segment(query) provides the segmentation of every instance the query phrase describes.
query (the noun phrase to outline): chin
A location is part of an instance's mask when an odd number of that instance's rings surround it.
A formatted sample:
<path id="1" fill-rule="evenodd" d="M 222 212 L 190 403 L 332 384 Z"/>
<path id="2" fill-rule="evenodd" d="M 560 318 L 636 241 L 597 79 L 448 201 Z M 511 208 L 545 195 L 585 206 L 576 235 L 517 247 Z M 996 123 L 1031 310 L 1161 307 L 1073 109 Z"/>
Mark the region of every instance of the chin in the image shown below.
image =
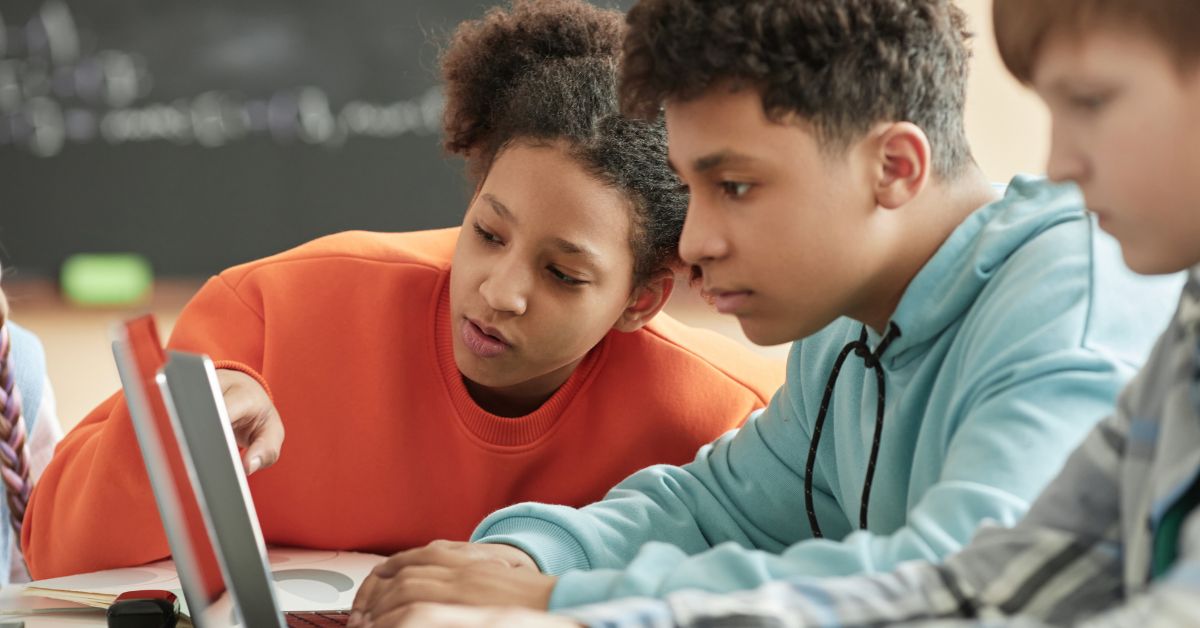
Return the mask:
<path id="1" fill-rule="evenodd" d="M 459 371 L 464 378 L 477 385 L 492 389 L 504 389 L 520 382 L 512 380 L 511 370 L 503 369 L 482 369 L 470 364 L 465 364 L 456 360 Z"/>
<path id="2" fill-rule="evenodd" d="M 739 317 L 739 322 L 745 335 L 752 343 L 762 346 L 768 346 L 784 344 L 801 340 L 819 332 L 834 321 L 814 321 L 795 318 L 780 320 L 767 319 L 762 317 Z"/>
<path id="3" fill-rule="evenodd" d="M 1134 247 L 1122 245 L 1122 255 L 1127 266 L 1136 273 L 1143 275 L 1160 275 L 1169 274 L 1186 270 L 1200 263 L 1200 254 L 1184 255 L 1179 255 L 1177 259 L 1163 255 L 1169 251 L 1161 249 L 1150 251 L 1142 251 Z"/>
<path id="4" fill-rule="evenodd" d="M 782 326 L 774 325 L 760 321 L 739 319 L 740 326 L 747 338 L 754 344 L 762 346 L 769 346 L 787 343 L 798 339 L 792 332 Z"/>
<path id="5" fill-rule="evenodd" d="M 491 388 L 499 387 L 505 385 L 500 380 L 502 376 L 498 371 L 501 369 L 490 369 L 481 364 L 482 360 L 477 357 L 464 347 L 460 347 L 456 342 L 454 349 L 454 357 L 456 366 L 461 375 L 474 383 Z"/>

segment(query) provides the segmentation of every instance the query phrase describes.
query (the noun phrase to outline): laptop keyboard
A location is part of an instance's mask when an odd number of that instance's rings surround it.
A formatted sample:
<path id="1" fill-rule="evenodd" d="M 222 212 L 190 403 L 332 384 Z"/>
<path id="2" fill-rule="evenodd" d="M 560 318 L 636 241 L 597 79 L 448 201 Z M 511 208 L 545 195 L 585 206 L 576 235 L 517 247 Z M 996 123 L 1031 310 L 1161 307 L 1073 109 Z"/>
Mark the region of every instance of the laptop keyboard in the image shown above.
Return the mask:
<path id="1" fill-rule="evenodd" d="M 288 628 L 338 627 L 346 625 L 350 615 L 349 611 L 337 611 L 319 612 L 289 612 L 285 613 Z"/>

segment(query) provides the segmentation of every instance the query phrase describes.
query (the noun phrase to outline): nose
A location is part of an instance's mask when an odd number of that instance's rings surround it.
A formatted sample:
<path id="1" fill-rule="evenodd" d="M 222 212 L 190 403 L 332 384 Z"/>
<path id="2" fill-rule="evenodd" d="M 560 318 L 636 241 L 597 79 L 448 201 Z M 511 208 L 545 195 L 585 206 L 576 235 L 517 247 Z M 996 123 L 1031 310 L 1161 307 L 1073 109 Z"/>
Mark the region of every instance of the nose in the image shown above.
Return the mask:
<path id="1" fill-rule="evenodd" d="M 1056 182 L 1062 182 L 1071 181 L 1081 183 L 1086 180 L 1089 174 L 1089 165 L 1078 145 L 1073 139 L 1070 133 L 1056 123 L 1052 129 L 1050 150 L 1047 165 L 1047 177 Z"/>
<path id="2" fill-rule="evenodd" d="M 509 313 L 519 316 L 524 314 L 527 308 L 529 288 L 531 281 L 530 273 L 518 264 L 507 261 L 500 261 L 490 270 L 479 287 L 480 293 L 487 305 L 495 311 Z"/>
<path id="3" fill-rule="evenodd" d="M 703 265 L 727 256 L 729 252 L 728 240 L 720 222 L 713 211 L 708 208 L 693 195 L 690 200 L 679 244 L 679 253 L 682 260 L 691 265 Z"/>

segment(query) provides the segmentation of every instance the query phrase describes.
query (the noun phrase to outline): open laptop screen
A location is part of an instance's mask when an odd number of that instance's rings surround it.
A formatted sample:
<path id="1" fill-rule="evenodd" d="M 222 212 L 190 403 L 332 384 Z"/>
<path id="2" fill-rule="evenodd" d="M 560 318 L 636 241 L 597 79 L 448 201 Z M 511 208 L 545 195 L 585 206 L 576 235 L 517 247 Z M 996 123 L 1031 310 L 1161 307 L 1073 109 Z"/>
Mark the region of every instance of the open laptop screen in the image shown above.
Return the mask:
<path id="1" fill-rule="evenodd" d="M 236 624 L 256 628 L 289 625 L 344 625 L 349 613 L 342 610 L 281 614 L 259 524 L 222 397 L 213 363 L 204 355 L 173 351 L 165 356 L 152 318 L 145 317 L 129 321 L 118 328 L 114 351 L 137 434 L 192 619 L 198 627 Z"/>
<path id="2" fill-rule="evenodd" d="M 115 332 L 114 351 L 125 394 L 156 499 L 192 616 L 210 606 L 223 592 L 225 587 L 222 572 L 206 529 L 198 498 L 192 488 L 179 442 L 172 427 L 170 415 L 155 379 L 166 359 L 154 320 L 150 315 L 123 322 Z"/>

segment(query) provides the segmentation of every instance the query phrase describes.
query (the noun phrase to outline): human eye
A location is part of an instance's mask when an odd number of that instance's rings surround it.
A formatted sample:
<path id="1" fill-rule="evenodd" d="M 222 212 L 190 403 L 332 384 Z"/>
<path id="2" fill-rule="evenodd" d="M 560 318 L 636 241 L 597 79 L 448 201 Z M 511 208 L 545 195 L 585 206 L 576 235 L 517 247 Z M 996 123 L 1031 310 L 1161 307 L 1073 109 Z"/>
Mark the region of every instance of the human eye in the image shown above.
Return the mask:
<path id="1" fill-rule="evenodd" d="M 1066 99 L 1068 106 L 1073 110 L 1081 113 L 1090 114 L 1100 113 L 1115 97 L 1115 92 L 1111 90 L 1104 91 L 1081 91 L 1069 94 Z"/>
<path id="2" fill-rule="evenodd" d="M 547 269 L 554 278 L 556 280 L 566 286 L 575 287 L 587 284 L 587 281 L 581 280 L 562 272 L 562 271 L 554 266 L 548 266 Z"/>
<path id="3" fill-rule="evenodd" d="M 734 181 L 720 181 L 719 186 L 722 193 L 726 196 L 733 199 L 740 199 L 746 196 L 754 186 L 749 183 Z"/>
<path id="4" fill-rule="evenodd" d="M 473 223 L 473 228 L 478 237 L 486 244 L 492 246 L 498 246 L 503 244 L 499 237 L 483 228 L 478 222 Z"/>

